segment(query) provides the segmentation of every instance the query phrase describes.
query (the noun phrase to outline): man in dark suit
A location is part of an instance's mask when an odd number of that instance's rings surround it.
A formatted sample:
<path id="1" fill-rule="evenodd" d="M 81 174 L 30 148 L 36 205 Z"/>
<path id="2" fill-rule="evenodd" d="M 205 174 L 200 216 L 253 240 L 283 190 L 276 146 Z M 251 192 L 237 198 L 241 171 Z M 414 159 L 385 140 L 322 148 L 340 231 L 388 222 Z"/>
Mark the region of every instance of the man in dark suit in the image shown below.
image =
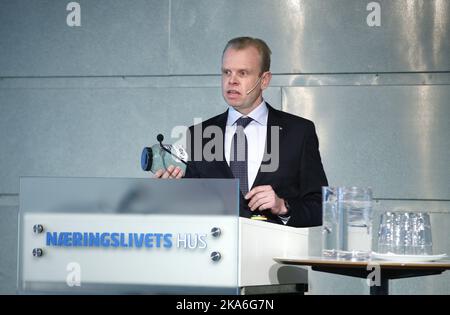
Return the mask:
<path id="1" fill-rule="evenodd" d="M 246 37 L 239 37 L 229 41 L 224 50 L 222 60 L 222 94 L 229 107 L 227 111 L 200 124 L 189 128 L 188 144 L 189 161 L 184 178 L 239 178 L 241 191 L 240 216 L 251 217 L 258 213 L 271 222 L 297 227 L 317 226 L 322 224 L 321 197 L 321 187 L 328 185 L 321 161 L 317 136 L 312 121 L 274 109 L 263 100 L 262 93 L 269 85 L 272 75 L 270 71 L 270 49 L 263 40 Z M 154 177 L 169 178 L 182 178 L 182 170 L 170 166 L 167 171 L 157 171 Z"/>

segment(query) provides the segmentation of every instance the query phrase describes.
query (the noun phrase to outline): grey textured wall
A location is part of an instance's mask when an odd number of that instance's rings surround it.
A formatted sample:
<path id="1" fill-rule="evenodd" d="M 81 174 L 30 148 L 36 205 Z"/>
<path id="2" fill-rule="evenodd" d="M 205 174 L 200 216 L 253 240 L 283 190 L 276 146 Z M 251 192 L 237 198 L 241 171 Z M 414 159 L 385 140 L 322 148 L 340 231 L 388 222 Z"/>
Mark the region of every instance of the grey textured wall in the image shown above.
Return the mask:
<path id="1" fill-rule="evenodd" d="M 388 207 L 426 209 L 433 213 L 435 252 L 450 252 L 448 232 L 450 205 L 450 104 L 450 0 L 416 0 L 380 1 L 380 26 L 370 27 L 367 22 L 369 0 L 300 0 L 286 1 L 264 0 L 78 0 L 81 7 L 81 27 L 69 27 L 66 23 L 68 1 L 0 0 L 0 293 L 15 293 L 18 186 L 19 176 L 77 176 L 146 177 L 139 167 L 139 155 L 143 146 L 154 143 L 158 131 L 170 136 L 173 125 L 191 125 L 195 118 L 206 119 L 227 109 L 220 92 L 220 57 L 225 42 L 234 36 L 248 35 L 264 38 L 273 50 L 273 82 L 265 97 L 273 106 L 313 120 L 316 124 L 324 166 L 331 185 L 371 185 L 379 202 Z M 310 293 L 366 293 L 368 289 L 360 280 L 312 272 Z M 394 293 L 450 293 L 450 275 L 395 281 L 391 287 Z"/>

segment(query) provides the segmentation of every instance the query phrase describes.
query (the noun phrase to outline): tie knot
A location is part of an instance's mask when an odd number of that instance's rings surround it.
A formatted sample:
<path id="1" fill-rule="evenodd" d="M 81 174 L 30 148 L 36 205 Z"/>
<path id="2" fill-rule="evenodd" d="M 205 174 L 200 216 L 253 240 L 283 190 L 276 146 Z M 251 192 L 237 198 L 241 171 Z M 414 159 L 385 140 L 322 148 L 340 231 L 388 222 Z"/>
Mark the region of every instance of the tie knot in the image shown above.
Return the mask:
<path id="1" fill-rule="evenodd" d="M 242 117 L 244 116 L 240 117 L 236 122 L 236 125 L 239 126 L 243 127 L 245 129 L 249 123 L 253 120 L 251 117 Z"/>

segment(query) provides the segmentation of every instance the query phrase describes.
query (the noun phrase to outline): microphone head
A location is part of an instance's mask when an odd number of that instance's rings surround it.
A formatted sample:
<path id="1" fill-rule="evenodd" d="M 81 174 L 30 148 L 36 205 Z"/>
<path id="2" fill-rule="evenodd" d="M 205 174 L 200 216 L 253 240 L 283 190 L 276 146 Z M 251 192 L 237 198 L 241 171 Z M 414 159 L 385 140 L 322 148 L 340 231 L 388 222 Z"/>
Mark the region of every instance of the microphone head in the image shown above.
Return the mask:
<path id="1" fill-rule="evenodd" d="M 158 134 L 157 136 L 157 140 L 158 142 L 162 142 L 164 140 L 164 136 L 162 134 Z"/>

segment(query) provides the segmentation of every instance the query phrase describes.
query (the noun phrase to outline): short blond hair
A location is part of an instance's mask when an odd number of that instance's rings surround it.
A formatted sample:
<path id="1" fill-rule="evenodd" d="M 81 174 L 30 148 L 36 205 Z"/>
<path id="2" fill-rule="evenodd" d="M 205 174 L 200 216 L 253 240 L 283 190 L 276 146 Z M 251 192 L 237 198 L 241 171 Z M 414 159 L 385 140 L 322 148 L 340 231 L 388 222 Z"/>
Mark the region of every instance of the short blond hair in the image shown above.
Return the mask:
<path id="1" fill-rule="evenodd" d="M 257 49 L 260 55 L 261 59 L 261 73 L 264 72 L 270 71 L 271 57 L 271 51 L 267 44 L 262 40 L 258 38 L 246 37 L 237 37 L 229 40 L 223 51 L 222 58 L 227 49 L 232 48 L 237 50 L 241 50 L 249 47 L 253 47 Z"/>

